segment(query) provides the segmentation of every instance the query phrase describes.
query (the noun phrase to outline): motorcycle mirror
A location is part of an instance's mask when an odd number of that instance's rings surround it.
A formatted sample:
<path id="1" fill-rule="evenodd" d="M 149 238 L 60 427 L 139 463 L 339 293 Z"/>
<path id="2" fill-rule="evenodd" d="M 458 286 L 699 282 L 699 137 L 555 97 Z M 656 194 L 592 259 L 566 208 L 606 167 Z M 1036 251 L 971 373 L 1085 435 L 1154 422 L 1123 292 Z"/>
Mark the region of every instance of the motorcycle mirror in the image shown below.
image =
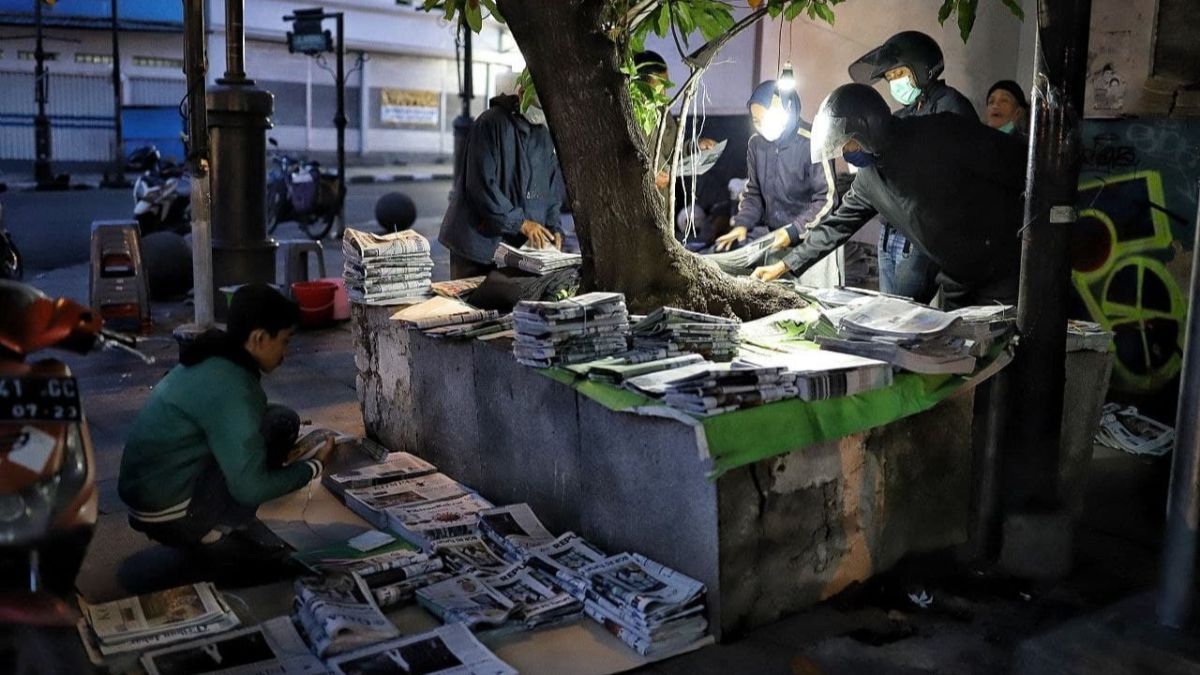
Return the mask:
<path id="1" fill-rule="evenodd" d="M 278 147 L 278 142 L 273 138 L 269 137 L 268 140 L 269 144 L 274 147 Z"/>

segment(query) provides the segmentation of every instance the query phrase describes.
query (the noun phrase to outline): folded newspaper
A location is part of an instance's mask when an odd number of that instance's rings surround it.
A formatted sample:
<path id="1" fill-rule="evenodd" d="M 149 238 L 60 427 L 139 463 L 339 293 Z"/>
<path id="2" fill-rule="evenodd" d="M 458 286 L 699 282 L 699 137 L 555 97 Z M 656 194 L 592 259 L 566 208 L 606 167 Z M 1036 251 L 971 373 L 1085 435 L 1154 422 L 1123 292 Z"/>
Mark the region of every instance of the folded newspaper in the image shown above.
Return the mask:
<path id="1" fill-rule="evenodd" d="M 486 510 L 479 514 L 479 532 L 504 552 L 511 561 L 524 560 L 529 549 L 552 541 L 556 538 L 547 530 L 527 504 L 523 503 Z"/>
<path id="2" fill-rule="evenodd" d="M 729 142 L 724 140 L 717 143 L 708 150 L 695 150 L 680 159 L 680 165 L 676 175 L 686 178 L 691 177 L 697 177 L 706 173 L 717 163 Z"/>
<path id="3" fill-rule="evenodd" d="M 1136 455 L 1161 456 L 1168 454 L 1174 446 L 1175 433 L 1173 428 L 1140 414 L 1134 406 L 1125 407 L 1117 403 L 1106 403 L 1103 408 L 1101 422 L 1095 438 L 1097 443 Z"/>
<path id="4" fill-rule="evenodd" d="M 451 325 L 467 324 L 499 317 L 499 313 L 494 310 L 485 310 L 476 308 L 459 299 L 438 296 L 431 299 L 403 309 L 393 314 L 390 319 L 401 323 L 404 327 L 423 331 Z"/>
<path id="5" fill-rule="evenodd" d="M 520 301 L 513 312 L 515 334 L 514 355 L 520 363 L 536 367 L 546 367 L 589 361 L 627 351 L 628 316 L 623 294 L 593 292 L 562 301 Z"/>
<path id="6" fill-rule="evenodd" d="M 824 400 L 859 394 L 890 386 L 893 382 L 893 369 L 889 363 L 879 360 L 824 350 L 807 348 L 779 351 L 755 347 L 743 348 L 736 366 L 765 367 L 783 367 L 795 386 L 799 398 L 806 401 Z"/>
<path id="7" fill-rule="evenodd" d="M 452 498 L 411 505 L 403 504 L 387 507 L 385 511 L 389 528 L 409 542 L 426 550 L 431 550 L 434 543 L 442 539 L 470 534 L 476 530 L 480 511 L 492 508 L 492 504 L 476 494 L 469 493 Z"/>
<path id="8" fill-rule="evenodd" d="M 1100 324 L 1093 322 L 1073 319 L 1068 321 L 1066 345 L 1067 352 L 1080 351 L 1095 351 L 1104 352 L 1109 351 L 1113 341 L 1114 332 L 1104 329 Z"/>
<path id="9" fill-rule="evenodd" d="M 461 623 L 475 630 L 486 630 L 493 633 L 502 633 L 521 629 L 532 630 L 544 625 L 571 620 L 579 617 L 582 611 L 581 602 L 565 591 L 561 582 L 536 569 L 517 564 L 495 574 L 466 574 L 425 588 L 417 592 L 418 603 L 446 623 Z"/>
<path id="10" fill-rule="evenodd" d="M 975 341 L 961 336 L 963 318 L 904 299 L 881 295 L 855 300 L 843 306 L 822 311 L 823 317 L 833 330 L 816 325 L 809 327 L 821 348 L 885 361 L 903 369 L 925 374 L 968 374 L 975 370 L 976 358 L 972 353 Z M 968 334 L 975 335 L 974 329 L 967 329 Z"/>
<path id="11" fill-rule="evenodd" d="M 513 561 L 506 559 L 507 552 L 478 533 L 442 539 L 433 543 L 433 552 L 443 560 L 447 568 L 457 575 L 478 572 L 489 574 L 500 573 L 509 567 Z"/>
<path id="12" fill-rule="evenodd" d="M 380 235 L 348 228 L 343 236 L 344 274 L 348 293 L 352 301 L 374 305 L 407 304 L 429 298 L 431 286 L 430 278 L 433 267 L 428 240 L 417 232 L 410 230 Z"/>
<path id="13" fill-rule="evenodd" d="M 528 273 L 538 275 L 544 275 L 561 269 L 580 266 L 582 261 L 581 255 L 563 252 L 554 248 L 535 249 L 527 245 L 518 249 L 506 243 L 501 243 L 495 251 L 493 259 L 498 268 L 516 268 Z"/>
<path id="14" fill-rule="evenodd" d="M 474 637 L 468 629 L 460 624 L 450 624 L 429 632 L 380 643 L 331 659 L 328 663 L 331 672 L 337 675 L 516 675 L 517 671 L 500 660 Z"/>
<path id="15" fill-rule="evenodd" d="M 148 652 L 141 657 L 141 663 L 147 675 L 192 675 L 196 673 L 212 675 L 319 675 L 327 672 L 325 665 L 311 653 L 289 617 L 276 617 L 256 626 L 230 631 L 216 636 Z"/>
<path id="16" fill-rule="evenodd" d="M 295 617 L 314 653 L 322 658 L 400 636 L 399 630 L 383 615 L 366 584 L 359 576 L 351 574 L 331 574 L 321 579 L 300 579 L 295 582 Z"/>
<path id="17" fill-rule="evenodd" d="M 552 541 L 528 550 L 526 557 L 526 564 L 551 576 L 566 584 L 568 589 L 577 589 L 587 583 L 580 574 L 582 569 L 605 560 L 608 556 L 574 533 L 568 532 Z"/>
<path id="18" fill-rule="evenodd" d="M 687 353 L 695 353 L 713 361 L 731 361 L 738 351 L 740 324 L 738 320 L 670 307 L 661 307 L 631 326 L 632 350 L 672 356 Z"/>
<path id="19" fill-rule="evenodd" d="M 322 478 L 322 483 L 333 493 L 340 496 L 348 489 L 363 488 L 430 474 L 436 472 L 436 468 L 428 462 L 406 452 L 394 452 L 387 455 L 382 462 L 352 470 L 326 475 Z"/>
<path id="20" fill-rule="evenodd" d="M 344 500 L 347 507 L 378 528 L 387 528 L 390 524 L 387 510 L 392 507 L 410 507 L 469 494 L 468 488 L 439 472 L 361 488 L 352 488 L 344 490 Z"/>
<path id="21" fill-rule="evenodd" d="M 116 654 L 141 651 L 223 632 L 238 626 L 239 620 L 212 583 L 204 582 L 100 604 L 91 604 L 80 598 L 79 603 L 83 617 L 79 624 L 80 634 L 93 660 Z"/>

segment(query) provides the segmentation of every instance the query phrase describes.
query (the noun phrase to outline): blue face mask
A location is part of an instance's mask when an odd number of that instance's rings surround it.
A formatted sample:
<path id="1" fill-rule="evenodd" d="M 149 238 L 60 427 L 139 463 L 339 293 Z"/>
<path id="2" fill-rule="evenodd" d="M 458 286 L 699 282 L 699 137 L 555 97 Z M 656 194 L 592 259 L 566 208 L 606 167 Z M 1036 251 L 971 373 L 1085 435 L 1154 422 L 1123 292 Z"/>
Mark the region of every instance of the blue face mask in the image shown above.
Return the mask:
<path id="1" fill-rule="evenodd" d="M 863 168 L 873 165 L 876 159 L 876 155 L 863 150 L 843 152 L 843 158 L 850 164 L 859 168 Z"/>
<path id="2" fill-rule="evenodd" d="M 1006 134 L 1011 133 L 1015 130 L 1015 122 L 1011 121 L 998 128 L 998 130 Z"/>
<path id="3" fill-rule="evenodd" d="M 891 95 L 896 101 L 906 106 L 915 102 L 921 96 L 921 90 L 912 84 L 909 77 L 905 76 L 889 81 L 889 87 Z"/>

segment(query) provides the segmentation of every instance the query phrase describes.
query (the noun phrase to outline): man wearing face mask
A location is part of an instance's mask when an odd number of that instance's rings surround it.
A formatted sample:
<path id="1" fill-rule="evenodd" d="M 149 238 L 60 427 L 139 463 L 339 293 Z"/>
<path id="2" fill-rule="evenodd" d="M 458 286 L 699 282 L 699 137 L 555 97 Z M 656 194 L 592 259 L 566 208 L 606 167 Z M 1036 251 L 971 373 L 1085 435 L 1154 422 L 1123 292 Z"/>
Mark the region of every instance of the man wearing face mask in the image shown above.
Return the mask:
<path id="1" fill-rule="evenodd" d="M 481 114 L 472 125 L 463 160 L 439 234 L 439 241 L 450 250 L 451 279 L 485 275 L 494 267 L 493 254 L 501 240 L 517 247 L 527 243 L 535 248 L 562 247 L 563 236 L 559 221 L 563 190 L 554 147 L 540 103 L 535 100 L 524 113 L 520 109 L 520 95 L 500 95 L 491 100 L 489 109 Z"/>
<path id="2" fill-rule="evenodd" d="M 836 193 L 832 168 L 828 162 L 813 164 L 810 160 L 810 129 L 800 116 L 801 101 L 794 89 L 780 91 L 775 80 L 768 80 L 757 86 L 747 104 L 757 134 L 750 139 L 747 153 L 748 181 L 741 195 L 731 231 L 716 240 L 716 251 L 724 251 L 736 247 L 749 237 L 756 238 L 775 232 L 781 250 L 794 242 L 788 232 L 795 232 L 795 239 L 834 208 Z M 829 287 L 840 284 L 843 278 L 839 256 L 828 257 L 806 272 L 800 281 L 806 285 Z"/>
<path id="3" fill-rule="evenodd" d="M 864 84 L 847 84 L 836 89 L 824 100 L 812 126 L 812 162 L 826 162 L 840 156 L 858 168 L 852 186 L 836 210 L 824 217 L 780 263 L 758 268 L 753 277 L 769 282 L 787 272 L 802 273 L 839 246 L 876 215 L 883 216 L 931 257 L 940 269 L 937 279 L 947 308 L 995 302 L 1016 304 L 1021 251 L 1022 195 L 1025 185 L 1025 147 L 1019 140 L 958 115 L 948 114 L 902 118 L 893 117 L 879 92 Z"/>
<path id="4" fill-rule="evenodd" d="M 886 78 L 891 97 L 904 107 L 894 113 L 899 118 L 950 112 L 977 120 L 977 114 L 968 98 L 939 78 L 945 66 L 942 51 L 933 38 L 918 31 L 904 31 L 892 36 L 881 46 L 864 55 L 849 67 L 849 74 L 854 82 L 870 84 Z M 883 292 L 910 297 L 922 302 L 930 301 L 936 292 L 937 268 L 929 257 L 886 220 L 881 227 L 879 243 L 880 286 Z"/>

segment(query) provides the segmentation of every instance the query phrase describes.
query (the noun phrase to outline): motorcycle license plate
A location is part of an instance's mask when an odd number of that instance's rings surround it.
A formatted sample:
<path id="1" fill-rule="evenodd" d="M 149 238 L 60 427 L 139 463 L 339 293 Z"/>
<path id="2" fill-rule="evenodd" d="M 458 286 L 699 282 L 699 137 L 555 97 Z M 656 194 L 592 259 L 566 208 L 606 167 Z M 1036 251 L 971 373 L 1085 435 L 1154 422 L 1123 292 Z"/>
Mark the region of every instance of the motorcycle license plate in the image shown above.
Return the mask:
<path id="1" fill-rule="evenodd" d="M 0 421 L 29 420 L 52 421 L 78 421 L 81 417 L 81 408 L 76 379 L 68 377 L 30 377 L 24 378 L 0 377 Z"/>

